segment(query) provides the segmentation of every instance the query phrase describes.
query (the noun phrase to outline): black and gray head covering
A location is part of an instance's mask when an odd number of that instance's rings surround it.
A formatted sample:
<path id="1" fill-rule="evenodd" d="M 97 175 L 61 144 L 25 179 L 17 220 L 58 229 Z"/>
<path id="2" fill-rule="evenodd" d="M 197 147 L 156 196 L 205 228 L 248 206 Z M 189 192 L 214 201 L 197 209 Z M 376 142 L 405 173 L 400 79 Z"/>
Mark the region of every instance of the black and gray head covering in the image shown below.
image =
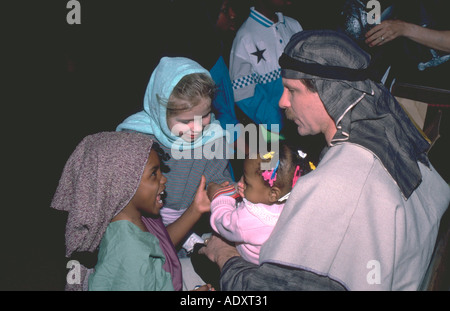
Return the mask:
<path id="1" fill-rule="evenodd" d="M 429 165 L 426 153 L 429 147 L 429 143 L 419 132 L 396 100 L 384 86 L 371 80 L 370 56 L 364 51 L 351 39 L 343 33 L 329 30 L 301 31 L 292 37 L 279 61 L 281 68 L 282 77 L 292 79 L 313 79 L 321 99 L 327 111 L 337 126 L 337 132 L 331 141 L 331 145 L 347 142 L 358 144 L 375 154 L 399 187 L 406 200 L 421 182 L 422 178 L 417 161 Z"/>

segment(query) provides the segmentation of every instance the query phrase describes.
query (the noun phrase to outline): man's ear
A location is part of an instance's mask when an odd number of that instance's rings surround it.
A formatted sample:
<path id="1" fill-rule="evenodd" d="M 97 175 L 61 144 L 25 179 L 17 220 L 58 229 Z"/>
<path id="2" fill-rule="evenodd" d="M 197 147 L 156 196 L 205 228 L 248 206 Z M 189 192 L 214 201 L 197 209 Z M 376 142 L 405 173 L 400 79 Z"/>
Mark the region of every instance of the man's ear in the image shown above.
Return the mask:
<path id="1" fill-rule="evenodd" d="M 270 202 L 273 203 L 277 202 L 280 197 L 281 197 L 281 193 L 282 193 L 281 189 L 276 186 L 274 186 L 270 188 L 269 199 Z"/>

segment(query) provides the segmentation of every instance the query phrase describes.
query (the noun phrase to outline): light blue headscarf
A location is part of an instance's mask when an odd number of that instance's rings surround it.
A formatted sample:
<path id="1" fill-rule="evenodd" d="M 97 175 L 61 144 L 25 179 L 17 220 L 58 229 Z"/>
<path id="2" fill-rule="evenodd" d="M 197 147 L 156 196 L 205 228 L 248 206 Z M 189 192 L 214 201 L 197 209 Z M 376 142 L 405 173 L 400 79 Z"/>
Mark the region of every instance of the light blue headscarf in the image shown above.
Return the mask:
<path id="1" fill-rule="evenodd" d="M 167 122 L 167 103 L 173 89 L 184 76 L 195 73 L 203 73 L 211 77 L 210 73 L 196 62 L 187 58 L 179 57 L 163 57 L 153 72 L 149 81 L 144 98 L 144 110 L 132 115 L 123 121 L 116 129 L 116 131 L 130 130 L 147 134 L 151 134 L 155 136 L 158 141 L 166 147 L 178 150 L 187 150 L 196 148 L 214 140 L 223 137 L 225 133 L 220 124 L 211 113 L 211 124 L 205 127 L 202 136 L 192 143 L 187 142 L 172 133 L 168 127 Z"/>

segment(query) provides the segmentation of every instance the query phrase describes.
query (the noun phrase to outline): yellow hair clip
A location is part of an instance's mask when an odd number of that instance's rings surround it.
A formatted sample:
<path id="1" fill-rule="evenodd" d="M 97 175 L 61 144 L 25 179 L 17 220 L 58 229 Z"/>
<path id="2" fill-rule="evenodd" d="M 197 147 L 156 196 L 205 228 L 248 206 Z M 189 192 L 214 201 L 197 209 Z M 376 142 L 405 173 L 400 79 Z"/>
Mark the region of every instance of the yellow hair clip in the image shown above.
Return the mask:
<path id="1" fill-rule="evenodd" d="M 270 152 L 269 152 L 262 156 L 263 159 L 272 159 L 275 153 L 276 152 L 272 151 Z"/>
<path id="2" fill-rule="evenodd" d="M 309 162 L 309 163 L 311 170 L 315 170 L 316 168 L 316 166 L 311 162 Z"/>

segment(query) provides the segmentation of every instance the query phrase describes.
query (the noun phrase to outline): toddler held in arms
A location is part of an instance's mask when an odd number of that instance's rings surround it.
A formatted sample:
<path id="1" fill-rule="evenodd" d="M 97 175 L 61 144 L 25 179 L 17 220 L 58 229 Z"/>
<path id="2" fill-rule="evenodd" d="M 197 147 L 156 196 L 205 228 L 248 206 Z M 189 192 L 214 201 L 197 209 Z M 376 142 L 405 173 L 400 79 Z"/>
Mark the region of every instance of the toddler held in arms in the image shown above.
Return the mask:
<path id="1" fill-rule="evenodd" d="M 266 154 L 246 158 L 244 162 L 243 175 L 236 187 L 232 185 L 227 186 L 210 183 L 207 190 L 211 201 L 211 216 L 210 220 L 213 230 L 230 242 L 235 242 L 237 250 L 244 259 L 258 265 L 260 248 L 270 235 L 275 225 L 287 199 L 298 178 L 314 169 L 314 165 L 306 160 L 306 154 L 299 150 L 294 149 L 282 141 L 279 146 L 280 152 L 271 151 Z"/>

